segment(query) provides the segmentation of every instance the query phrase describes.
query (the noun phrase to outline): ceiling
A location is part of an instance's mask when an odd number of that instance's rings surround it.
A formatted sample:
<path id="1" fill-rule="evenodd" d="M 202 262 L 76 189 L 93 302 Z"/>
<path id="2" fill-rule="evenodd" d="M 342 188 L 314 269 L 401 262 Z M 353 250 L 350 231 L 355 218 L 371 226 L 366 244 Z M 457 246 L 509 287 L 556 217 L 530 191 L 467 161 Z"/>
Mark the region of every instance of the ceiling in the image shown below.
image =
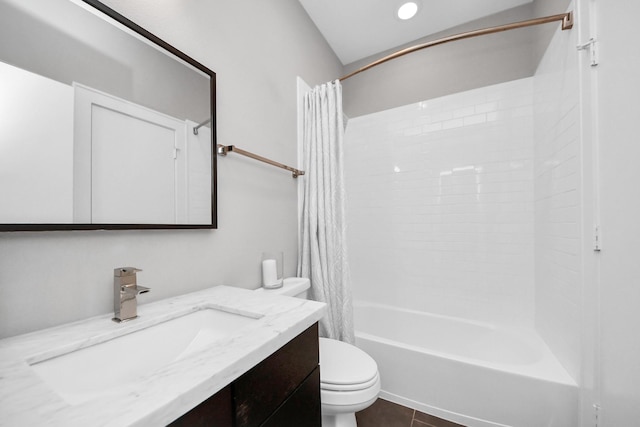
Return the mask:
<path id="1" fill-rule="evenodd" d="M 299 0 L 342 63 L 346 65 L 358 60 L 464 23 L 532 2 L 534 0 L 412 0 L 419 4 L 419 10 L 415 17 L 407 21 L 403 21 L 396 17 L 396 10 L 405 0 Z"/>

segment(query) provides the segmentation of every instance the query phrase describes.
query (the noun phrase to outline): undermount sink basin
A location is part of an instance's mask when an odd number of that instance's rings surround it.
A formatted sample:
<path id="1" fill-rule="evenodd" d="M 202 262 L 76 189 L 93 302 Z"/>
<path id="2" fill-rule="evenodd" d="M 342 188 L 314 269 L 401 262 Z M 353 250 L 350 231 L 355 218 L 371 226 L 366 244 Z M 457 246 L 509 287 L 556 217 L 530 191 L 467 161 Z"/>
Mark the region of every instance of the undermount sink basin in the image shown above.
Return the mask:
<path id="1" fill-rule="evenodd" d="M 206 347 L 260 318 L 228 312 L 218 309 L 206 308 L 185 315 L 78 350 L 32 364 L 31 368 L 54 390 L 70 404 L 78 404 L 149 375 L 154 371 Z"/>

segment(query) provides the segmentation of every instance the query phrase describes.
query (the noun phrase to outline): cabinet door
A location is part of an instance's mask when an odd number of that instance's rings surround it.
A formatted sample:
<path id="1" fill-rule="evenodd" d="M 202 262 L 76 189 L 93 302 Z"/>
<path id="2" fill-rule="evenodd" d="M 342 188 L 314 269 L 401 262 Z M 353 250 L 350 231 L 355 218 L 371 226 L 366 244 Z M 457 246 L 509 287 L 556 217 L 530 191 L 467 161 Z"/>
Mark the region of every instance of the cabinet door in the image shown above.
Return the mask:
<path id="1" fill-rule="evenodd" d="M 319 345 L 317 324 L 316 323 L 242 376 L 233 383 L 233 389 L 236 417 L 236 427 L 254 427 L 259 426 L 267 420 L 300 385 L 319 364 Z M 319 404 L 319 394 L 316 402 Z M 305 424 L 297 424 L 301 427 Z"/>
<path id="2" fill-rule="evenodd" d="M 261 427 L 321 427 L 321 421 L 320 382 L 320 370 L 317 366 L 316 368 L 290 397 L 285 402 Z"/>
<path id="3" fill-rule="evenodd" d="M 197 406 L 193 409 L 180 417 L 169 425 L 171 427 L 233 427 L 233 422 L 231 386 L 229 385 Z"/>

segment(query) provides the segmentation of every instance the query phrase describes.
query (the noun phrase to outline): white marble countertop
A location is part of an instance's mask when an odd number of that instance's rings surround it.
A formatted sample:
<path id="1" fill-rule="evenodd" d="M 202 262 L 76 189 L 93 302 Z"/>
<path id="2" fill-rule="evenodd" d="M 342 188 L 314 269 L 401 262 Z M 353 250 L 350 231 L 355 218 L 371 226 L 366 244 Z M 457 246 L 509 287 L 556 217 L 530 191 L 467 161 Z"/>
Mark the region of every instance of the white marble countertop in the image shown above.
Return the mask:
<path id="1" fill-rule="evenodd" d="M 325 311 L 324 304 L 296 298 L 258 293 L 243 289 L 225 286 L 218 286 L 201 291 L 138 306 L 138 319 L 119 324 L 111 321 L 112 315 L 104 315 L 32 333 L 0 340 L 0 426 L 162 426 L 174 420 L 243 374 L 321 318 Z M 103 396 L 72 406 L 45 384 L 28 364 L 77 349 L 84 348 L 112 338 L 152 326 L 202 308 L 218 308 L 229 312 L 251 314 L 259 319 L 195 353 L 156 370 L 153 374 L 143 377 L 110 391 Z"/>

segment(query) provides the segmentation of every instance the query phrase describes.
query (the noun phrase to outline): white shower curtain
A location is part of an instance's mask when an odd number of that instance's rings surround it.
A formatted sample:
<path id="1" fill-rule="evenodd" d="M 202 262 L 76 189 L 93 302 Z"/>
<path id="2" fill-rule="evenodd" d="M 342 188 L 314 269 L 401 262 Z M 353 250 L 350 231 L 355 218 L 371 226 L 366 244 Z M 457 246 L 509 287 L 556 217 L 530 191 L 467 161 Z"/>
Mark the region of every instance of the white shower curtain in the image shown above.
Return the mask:
<path id="1" fill-rule="evenodd" d="M 342 90 L 340 82 L 336 80 L 316 87 L 306 94 L 304 102 L 304 135 L 303 139 L 304 187 L 301 239 L 301 247 L 299 252 L 298 275 L 311 279 L 311 294 L 313 299 L 327 303 L 328 309 L 327 313 L 320 322 L 320 332 L 321 336 L 354 343 L 353 317 L 350 280 L 347 261 L 346 242 L 345 196 L 343 173 L 343 135 Z"/>

